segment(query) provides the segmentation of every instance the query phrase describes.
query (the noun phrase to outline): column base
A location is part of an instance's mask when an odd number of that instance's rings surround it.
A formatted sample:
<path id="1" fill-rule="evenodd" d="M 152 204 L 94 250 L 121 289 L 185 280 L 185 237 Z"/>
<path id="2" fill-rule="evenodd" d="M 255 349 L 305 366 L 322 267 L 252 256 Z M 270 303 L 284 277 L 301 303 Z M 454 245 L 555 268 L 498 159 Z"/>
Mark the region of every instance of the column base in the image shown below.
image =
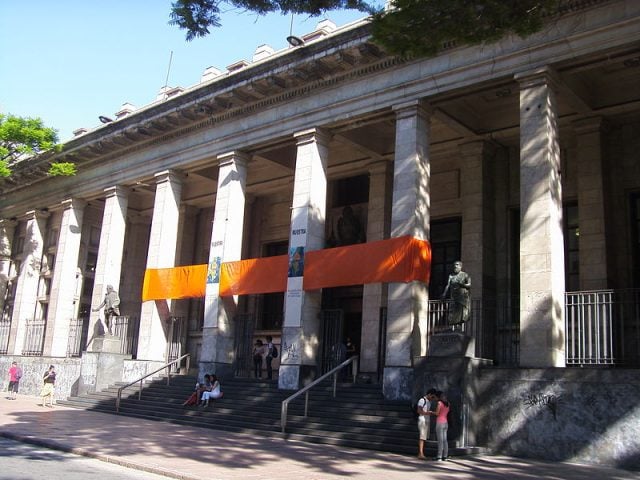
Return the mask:
<path id="1" fill-rule="evenodd" d="M 468 336 L 461 332 L 451 331 L 434 334 L 430 340 L 428 352 L 428 357 L 454 357 L 458 358 L 463 357 L 473 358 L 475 353 L 475 341 L 472 337 Z"/>
<path id="2" fill-rule="evenodd" d="M 90 348 L 91 348 L 90 352 L 103 353 L 114 353 L 121 354 L 121 344 L 122 342 L 120 338 L 109 334 L 106 334 L 101 336 L 96 337 L 93 341 Z"/>

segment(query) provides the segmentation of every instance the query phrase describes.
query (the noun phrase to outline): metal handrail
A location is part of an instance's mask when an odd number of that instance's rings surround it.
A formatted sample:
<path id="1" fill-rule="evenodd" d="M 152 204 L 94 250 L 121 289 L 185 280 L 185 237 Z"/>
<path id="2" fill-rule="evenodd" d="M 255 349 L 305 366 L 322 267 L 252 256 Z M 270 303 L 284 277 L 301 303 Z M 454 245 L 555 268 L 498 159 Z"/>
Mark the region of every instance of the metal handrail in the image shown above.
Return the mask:
<path id="1" fill-rule="evenodd" d="M 188 353 L 166 364 L 154 371 L 138 379 L 123 386 L 118 389 L 115 408 L 116 408 L 116 413 L 119 413 L 120 402 L 121 402 L 122 391 L 127 388 L 134 385 L 139 382 L 138 400 L 142 399 L 141 398 L 142 388 L 142 381 L 147 378 L 155 374 L 164 369 L 167 369 L 167 385 L 171 385 L 170 384 L 171 371 L 169 367 L 174 364 L 178 364 L 182 359 L 186 358 L 186 371 L 188 372 L 190 368 L 190 354 Z"/>
<path id="2" fill-rule="evenodd" d="M 283 434 L 285 431 L 287 420 L 288 404 L 293 400 L 305 392 L 305 404 L 304 417 L 307 417 L 308 412 L 309 390 L 331 375 L 334 375 L 333 382 L 333 397 L 336 397 L 338 371 L 352 363 L 354 364 L 353 373 L 353 383 L 355 383 L 358 371 L 358 364 L 359 356 L 356 355 L 346 360 L 308 385 L 299 390 L 295 393 L 284 400 L 281 406 L 281 430 Z"/>

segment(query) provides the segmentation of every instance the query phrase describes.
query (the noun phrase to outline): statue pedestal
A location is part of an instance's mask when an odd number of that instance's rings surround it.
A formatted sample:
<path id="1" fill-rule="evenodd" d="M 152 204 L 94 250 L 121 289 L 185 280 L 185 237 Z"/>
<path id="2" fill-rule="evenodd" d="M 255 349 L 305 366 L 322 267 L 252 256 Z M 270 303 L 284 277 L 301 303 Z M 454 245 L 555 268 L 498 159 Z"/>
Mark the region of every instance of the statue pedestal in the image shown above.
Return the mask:
<path id="1" fill-rule="evenodd" d="M 96 337 L 91 343 L 90 350 L 84 352 L 81 358 L 81 372 L 78 393 L 81 395 L 87 393 L 99 391 L 117 383 L 122 381 L 123 377 L 124 359 L 131 359 L 131 355 L 121 354 L 121 345 L 122 342 L 120 338 L 109 334 Z"/>
<path id="2" fill-rule="evenodd" d="M 91 352 L 112 353 L 121 353 L 121 338 L 108 334 L 97 337 L 94 339 L 91 345 Z"/>
<path id="3" fill-rule="evenodd" d="M 468 336 L 461 332 L 452 331 L 433 334 L 430 340 L 428 352 L 428 357 L 449 357 L 462 358 L 464 357 L 473 358 L 475 351 L 475 342 L 473 338 Z"/>

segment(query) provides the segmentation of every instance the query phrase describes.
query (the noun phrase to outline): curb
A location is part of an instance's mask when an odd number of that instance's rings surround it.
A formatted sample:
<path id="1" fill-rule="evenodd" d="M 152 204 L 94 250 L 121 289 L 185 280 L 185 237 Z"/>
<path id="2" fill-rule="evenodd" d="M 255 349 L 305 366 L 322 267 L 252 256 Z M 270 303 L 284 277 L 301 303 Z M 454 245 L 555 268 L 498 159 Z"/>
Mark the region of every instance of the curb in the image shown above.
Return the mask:
<path id="1" fill-rule="evenodd" d="M 201 478 L 192 476 L 169 470 L 128 461 L 115 456 L 111 456 L 92 452 L 84 448 L 72 447 L 51 440 L 47 440 L 6 432 L 0 431 L 0 436 L 12 440 L 19 442 L 73 454 L 132 469 L 176 479 L 181 480 L 201 480 Z"/>

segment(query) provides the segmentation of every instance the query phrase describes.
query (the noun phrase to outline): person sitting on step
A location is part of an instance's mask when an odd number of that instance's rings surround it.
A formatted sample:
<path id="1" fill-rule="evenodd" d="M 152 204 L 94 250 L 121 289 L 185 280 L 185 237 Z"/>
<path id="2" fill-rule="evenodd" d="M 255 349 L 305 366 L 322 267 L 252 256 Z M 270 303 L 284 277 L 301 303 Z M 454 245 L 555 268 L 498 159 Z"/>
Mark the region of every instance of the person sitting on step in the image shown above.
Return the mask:
<path id="1" fill-rule="evenodd" d="M 210 391 L 205 391 L 202 396 L 201 406 L 208 407 L 210 399 L 217 399 L 222 398 L 224 394 L 221 390 L 220 382 L 218 380 L 215 374 L 211 376 L 212 387 Z"/>

